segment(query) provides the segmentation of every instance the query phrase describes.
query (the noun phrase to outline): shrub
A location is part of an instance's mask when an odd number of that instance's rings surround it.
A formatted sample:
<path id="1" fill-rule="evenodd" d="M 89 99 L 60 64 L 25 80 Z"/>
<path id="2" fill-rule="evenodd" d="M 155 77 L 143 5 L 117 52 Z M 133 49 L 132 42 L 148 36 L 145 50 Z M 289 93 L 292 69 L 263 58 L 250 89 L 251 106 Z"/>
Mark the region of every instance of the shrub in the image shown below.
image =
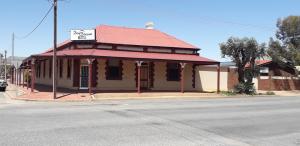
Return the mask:
<path id="1" fill-rule="evenodd" d="M 234 91 L 239 94 L 244 94 L 253 95 L 257 92 L 256 91 L 254 87 L 254 83 L 249 83 L 245 82 L 247 83 L 241 83 L 237 84 L 234 88 Z"/>
<path id="2" fill-rule="evenodd" d="M 29 83 L 31 82 L 31 76 L 29 71 L 27 70 L 26 69 L 24 76 L 24 80 Z"/>
<path id="3" fill-rule="evenodd" d="M 272 91 L 268 91 L 267 93 L 266 91 L 266 95 L 274 95 L 276 94 Z"/>

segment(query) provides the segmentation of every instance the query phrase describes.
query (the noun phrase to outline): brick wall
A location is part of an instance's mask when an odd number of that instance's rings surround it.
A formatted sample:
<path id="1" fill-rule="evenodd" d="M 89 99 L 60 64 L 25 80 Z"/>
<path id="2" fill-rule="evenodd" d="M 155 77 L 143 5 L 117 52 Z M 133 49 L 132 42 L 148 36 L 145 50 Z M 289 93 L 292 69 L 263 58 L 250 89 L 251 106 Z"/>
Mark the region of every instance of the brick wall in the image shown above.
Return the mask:
<path id="1" fill-rule="evenodd" d="M 258 79 L 258 89 L 261 90 L 300 90 L 300 80 L 288 78 L 286 79 Z"/>
<path id="2" fill-rule="evenodd" d="M 266 67 L 269 67 L 269 76 L 259 77 L 257 79 L 257 89 L 260 90 L 300 90 L 300 79 L 295 79 L 297 78 L 293 77 L 295 73 L 294 73 L 292 69 L 288 68 L 285 68 L 281 67 L 274 63 L 266 65 Z M 237 83 L 238 85 L 238 75 L 236 71 L 236 68 L 228 68 L 228 82 L 227 80 L 228 86 L 228 90 L 232 90 Z"/>
<path id="3" fill-rule="evenodd" d="M 295 74 L 293 70 L 293 69 L 288 68 L 284 68 L 277 65 L 273 63 L 273 64 L 268 65 L 269 69 L 269 76 L 266 76 L 264 77 L 268 79 L 262 79 L 262 77 L 259 77 L 258 80 L 258 89 L 261 90 L 300 90 L 300 81 L 299 79 L 295 79 L 294 74 Z"/>
<path id="4" fill-rule="evenodd" d="M 238 84 L 238 74 L 236 70 L 236 68 L 228 68 L 228 78 L 227 82 L 228 86 L 228 90 L 230 90 L 234 89 L 234 86 Z"/>

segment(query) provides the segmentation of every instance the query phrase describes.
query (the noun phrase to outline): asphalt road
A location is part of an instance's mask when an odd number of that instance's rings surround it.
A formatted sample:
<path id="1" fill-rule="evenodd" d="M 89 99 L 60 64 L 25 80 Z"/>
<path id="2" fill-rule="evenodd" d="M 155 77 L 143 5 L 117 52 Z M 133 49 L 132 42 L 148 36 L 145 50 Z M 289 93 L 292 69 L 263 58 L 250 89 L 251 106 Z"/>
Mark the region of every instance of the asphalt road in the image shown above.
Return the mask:
<path id="1" fill-rule="evenodd" d="M 0 145 L 6 146 L 13 145 L 28 145 L 32 146 L 51 145 L 70 145 L 75 146 L 79 145 L 98 146 L 177 146 L 232 146 L 236 145 L 245 146 L 249 145 L 262 146 L 300 146 L 300 97 L 248 97 L 246 98 L 201 99 L 169 99 L 135 100 L 109 101 L 78 103 L 36 103 L 28 102 L 16 104 L 10 104 L 0 105 Z"/>

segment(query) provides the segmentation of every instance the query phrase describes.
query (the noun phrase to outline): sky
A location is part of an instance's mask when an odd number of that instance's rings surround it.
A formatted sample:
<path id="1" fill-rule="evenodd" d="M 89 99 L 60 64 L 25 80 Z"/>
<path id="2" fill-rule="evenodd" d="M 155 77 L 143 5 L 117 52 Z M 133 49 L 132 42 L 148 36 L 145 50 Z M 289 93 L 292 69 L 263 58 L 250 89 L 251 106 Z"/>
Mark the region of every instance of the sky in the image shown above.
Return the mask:
<path id="1" fill-rule="evenodd" d="M 300 15 L 300 0 L 199 0 L 101 0 L 59 0 L 58 7 L 58 43 L 70 38 L 70 29 L 91 29 L 101 24 L 141 28 L 145 28 L 145 23 L 150 21 L 155 23 L 155 28 L 201 48 L 200 55 L 212 59 L 220 61 L 228 61 L 228 58 L 222 58 L 220 51 L 219 44 L 226 41 L 230 36 L 239 37 L 253 37 L 257 39 L 259 43 L 268 42 L 270 37 L 274 37 L 276 32 L 276 23 L 278 18 L 282 18 L 292 15 Z M 1 0 L 0 12 L 0 53 L 4 53 L 4 49 L 8 51 L 8 56 L 11 56 L 12 37 L 12 33 L 21 38 L 35 28 L 51 6 L 51 0 Z M 15 56 L 22 56 L 26 57 L 31 55 L 40 53 L 53 46 L 53 10 L 43 22 L 30 36 L 25 39 L 15 39 Z"/>

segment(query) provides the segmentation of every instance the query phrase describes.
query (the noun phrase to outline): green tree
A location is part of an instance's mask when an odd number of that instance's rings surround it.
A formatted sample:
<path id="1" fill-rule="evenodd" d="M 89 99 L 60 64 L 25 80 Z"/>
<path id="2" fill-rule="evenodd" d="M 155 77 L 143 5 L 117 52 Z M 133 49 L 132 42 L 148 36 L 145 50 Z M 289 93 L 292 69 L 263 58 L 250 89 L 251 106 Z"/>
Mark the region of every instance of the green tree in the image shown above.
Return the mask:
<path id="1" fill-rule="evenodd" d="M 293 67 L 296 65 L 300 65 L 300 16 L 289 16 L 283 19 L 278 19 L 277 23 L 277 27 L 278 29 L 276 33 L 276 40 L 272 38 L 270 39 L 269 44 L 268 54 L 271 56 L 272 60 L 284 66 L 289 66 Z"/>
<path id="2" fill-rule="evenodd" d="M 229 57 L 235 63 L 237 68 L 238 78 L 239 83 L 244 85 L 245 84 L 249 85 L 253 87 L 252 81 L 253 79 L 257 74 L 257 68 L 255 64 L 255 60 L 258 58 L 263 57 L 265 54 L 265 44 L 260 44 L 253 38 L 248 38 L 246 37 L 241 39 L 239 38 L 231 37 L 225 42 L 220 44 L 221 53 L 223 58 L 225 57 Z M 245 69 L 247 64 L 249 64 L 249 68 Z M 248 89 L 247 90 L 242 92 L 249 92 Z"/>

